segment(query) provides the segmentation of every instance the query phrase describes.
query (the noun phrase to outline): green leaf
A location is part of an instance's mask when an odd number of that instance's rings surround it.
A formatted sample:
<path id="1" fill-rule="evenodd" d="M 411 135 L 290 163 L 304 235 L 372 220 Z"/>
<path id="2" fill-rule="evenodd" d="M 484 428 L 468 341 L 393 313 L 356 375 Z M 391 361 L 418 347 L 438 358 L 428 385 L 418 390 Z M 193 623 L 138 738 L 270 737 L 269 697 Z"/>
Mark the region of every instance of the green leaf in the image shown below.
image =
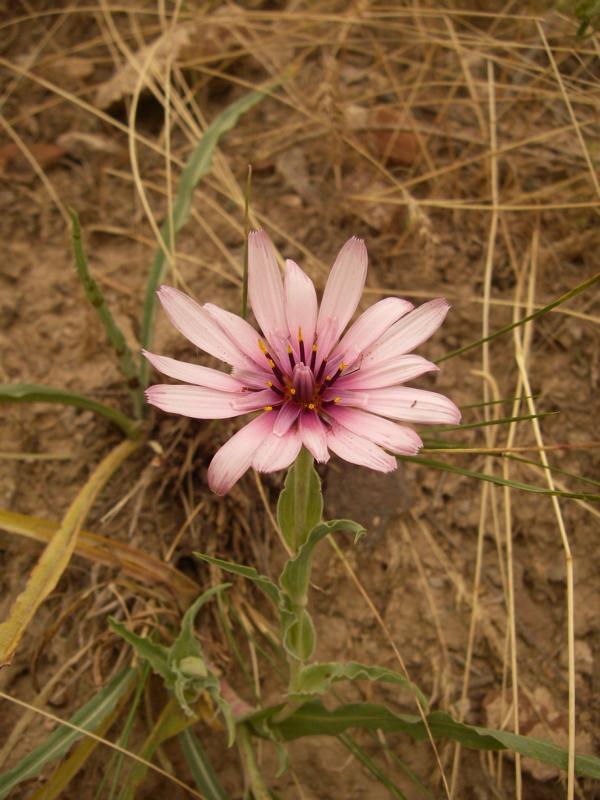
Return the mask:
<path id="1" fill-rule="evenodd" d="M 280 494 L 277 506 L 277 513 L 278 523 L 284 538 L 294 554 L 306 540 L 309 533 L 322 519 L 323 503 L 320 478 L 314 467 L 314 460 L 312 455 L 303 447 L 296 461 L 288 471 L 283 489 Z"/>
<path id="2" fill-rule="evenodd" d="M 108 621 L 113 631 L 123 638 L 136 652 L 141 658 L 149 663 L 153 671 L 161 676 L 169 688 L 173 687 L 174 679 L 174 675 L 172 670 L 169 665 L 169 652 L 167 648 L 150 640 L 149 638 L 140 636 L 129 630 L 120 622 L 109 616 Z"/>
<path id="3" fill-rule="evenodd" d="M 241 576 L 255 582 L 264 593 L 278 606 L 280 602 L 280 592 L 277 586 L 267 577 L 260 574 L 253 568 L 216 558 L 197 552 L 195 552 L 195 556 L 209 563 L 219 567 L 227 572 Z"/>
<path id="4" fill-rule="evenodd" d="M 410 690 L 419 700 L 424 709 L 428 709 L 428 702 L 418 687 L 401 674 L 383 667 L 365 665 L 357 662 L 334 662 L 332 663 L 317 663 L 306 666 L 301 669 L 294 684 L 294 695 L 322 694 L 328 691 L 333 683 L 343 680 L 360 680 L 379 681 L 399 685 Z"/>
<path id="5" fill-rule="evenodd" d="M 182 752 L 198 789 L 208 800 L 229 800 L 229 796 L 225 791 L 220 783 L 217 775 L 200 742 L 194 733 L 187 728 L 178 737 Z"/>
<path id="6" fill-rule="evenodd" d="M 0 775 L 0 799 L 7 797 L 16 785 L 39 774 L 45 765 L 62 757 L 76 741 L 84 735 L 68 727 L 60 726 L 39 746 L 32 751 L 11 769 Z M 137 672 L 129 667 L 120 673 L 105 687 L 75 713 L 70 719 L 70 723 L 86 730 L 94 731 L 112 713 L 120 699 L 131 689 Z"/>
<path id="7" fill-rule="evenodd" d="M 321 523 L 312 528 L 305 542 L 300 548 L 296 556 L 287 562 L 280 578 L 280 584 L 281 588 L 291 600 L 292 604 L 304 603 L 309 586 L 313 552 L 316 545 L 329 534 L 341 531 L 345 531 L 353 533 L 355 537 L 355 543 L 365 532 L 363 526 L 353 521 L 341 519 Z"/>
<path id="8" fill-rule="evenodd" d="M 391 794 L 400 800 L 407 800 L 406 796 L 400 790 L 375 763 L 364 749 L 348 734 L 340 734 L 337 738 L 348 750 L 356 759 L 360 761 L 376 780 L 386 787 Z"/>
<path id="9" fill-rule="evenodd" d="M 282 634 L 282 641 L 285 651 L 294 658 L 300 661 L 306 661 L 312 656 L 315 647 L 316 635 L 314 624 L 310 615 L 304 606 L 294 606 L 286 595 L 284 596 L 280 611 Z"/>
<path id="10" fill-rule="evenodd" d="M 173 644 L 169 650 L 168 663 L 171 668 L 179 662 L 191 658 L 202 658 L 202 653 L 199 642 L 195 635 L 194 628 L 195 617 L 200 609 L 210 598 L 231 586 L 231 584 L 225 583 L 213 587 L 201 594 L 187 610 L 183 616 L 179 633 Z"/>
<path id="11" fill-rule="evenodd" d="M 75 406 L 83 409 L 92 411 L 105 417 L 120 428 L 128 437 L 135 438 L 139 434 L 140 426 L 138 422 L 126 416 L 119 411 L 115 409 L 81 395 L 72 392 L 43 385 L 23 383 L 19 384 L 0 384 L 0 402 L 41 402 Z"/>
<path id="12" fill-rule="evenodd" d="M 470 350 L 496 338 L 524 324 L 546 314 L 556 307 L 576 296 L 600 281 L 600 271 L 554 301 L 542 308 L 516 321 L 501 328 L 487 336 L 446 354 L 442 357 L 438 359 L 436 363 L 440 363 Z"/>
<path id="13" fill-rule="evenodd" d="M 208 173 L 211 167 L 213 152 L 223 134 L 234 127 L 240 116 L 262 100 L 266 95 L 259 91 L 252 91 L 240 98 L 222 111 L 207 128 L 202 138 L 192 153 L 182 173 L 177 195 L 173 207 L 172 219 L 173 231 L 170 230 L 170 218 L 166 219 L 161 229 L 161 235 L 164 247 L 158 247 L 150 269 L 143 307 L 141 340 L 142 348 L 150 350 L 157 302 L 156 291 L 164 276 L 166 264 L 165 252 L 169 249 L 177 234 L 189 218 L 194 191 L 201 178 Z M 144 359 L 140 372 L 142 388 L 148 384 L 149 363 Z"/>
<path id="14" fill-rule="evenodd" d="M 343 705 L 329 712 L 320 702 L 314 701 L 303 705 L 278 724 L 272 720 L 281 709 L 281 705 L 260 712 L 247 720 L 249 724 L 257 723 L 255 730 L 259 736 L 266 720 L 275 735 L 287 741 L 305 736 L 328 735 L 337 735 L 351 728 L 405 733 L 418 741 L 427 740 L 427 732 L 421 718 L 415 715 L 397 714 L 385 707 L 366 703 Z M 445 712 L 435 711 L 426 716 L 429 729 L 434 739 L 451 738 L 467 748 L 483 750 L 500 750 L 509 749 L 522 755 L 566 770 L 568 757 L 566 750 L 549 742 L 507 732 L 457 722 Z M 600 780 L 600 759 L 595 756 L 575 756 L 575 771 L 579 775 Z"/>
<path id="15" fill-rule="evenodd" d="M 481 480 L 533 493 L 543 494 L 575 499 L 579 499 L 596 502 L 600 501 L 600 495 L 596 494 L 581 493 L 553 490 L 531 484 L 511 480 L 507 480 L 499 476 L 479 472 L 462 468 L 455 465 L 419 456 L 399 455 L 395 457 L 400 460 L 409 462 Z"/>
<path id="16" fill-rule="evenodd" d="M 134 411 L 136 418 L 142 417 L 143 399 L 139 382 L 139 370 L 133 359 L 132 354 L 121 331 L 105 301 L 104 296 L 100 288 L 89 272 L 87 259 L 84 252 L 78 215 L 73 209 L 68 209 L 71 217 L 72 243 L 77 271 L 87 298 L 95 309 L 105 329 L 108 340 L 117 354 L 122 372 L 126 380 L 134 405 Z"/>

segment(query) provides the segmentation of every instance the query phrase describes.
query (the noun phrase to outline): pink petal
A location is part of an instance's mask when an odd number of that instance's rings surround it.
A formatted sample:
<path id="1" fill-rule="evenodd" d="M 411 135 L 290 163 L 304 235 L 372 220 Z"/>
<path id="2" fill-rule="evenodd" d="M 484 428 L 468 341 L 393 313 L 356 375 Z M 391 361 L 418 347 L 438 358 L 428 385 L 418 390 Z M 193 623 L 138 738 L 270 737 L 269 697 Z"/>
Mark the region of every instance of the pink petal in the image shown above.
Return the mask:
<path id="1" fill-rule="evenodd" d="M 272 334 L 282 337 L 287 335 L 287 324 L 284 307 L 284 291 L 280 271 L 275 258 L 273 246 L 265 231 L 260 230 L 250 233 L 248 241 L 248 287 L 251 306 L 259 326 L 267 338 Z"/>
<path id="2" fill-rule="evenodd" d="M 340 331 L 339 321 L 337 317 L 328 317 L 321 319 L 319 323 L 320 327 L 315 344 L 317 348 L 317 353 L 315 365 L 315 370 L 318 370 L 323 360 L 329 357 L 338 340 Z"/>
<path id="3" fill-rule="evenodd" d="M 327 443 L 330 449 L 340 457 L 349 462 L 370 468 L 385 473 L 395 470 L 397 466 L 397 462 L 395 458 L 387 453 L 375 443 L 359 435 L 353 433 L 340 425 L 334 425 L 327 435 Z"/>
<path id="4" fill-rule="evenodd" d="M 332 419 L 353 433 L 357 434 L 394 453 L 412 455 L 417 453 L 422 446 L 422 442 L 418 434 L 410 428 L 367 412 L 352 408 L 335 406 L 328 408 L 328 413 Z"/>
<path id="5" fill-rule="evenodd" d="M 173 287 L 161 286 L 157 293 L 163 307 L 173 325 L 189 340 L 202 350 L 234 366 L 242 367 L 251 365 L 251 361 L 239 350 L 223 332 L 220 327 L 201 306 L 190 297 Z"/>
<path id="6" fill-rule="evenodd" d="M 439 371 L 438 367 L 431 362 L 419 356 L 410 354 L 385 362 L 377 362 L 371 366 L 364 366 L 349 374 L 341 376 L 335 385 L 340 389 L 364 390 L 391 386 L 409 381 L 427 372 Z"/>
<path id="7" fill-rule="evenodd" d="M 250 466 L 257 450 L 266 437 L 270 435 L 276 415 L 276 412 L 267 412 L 259 415 L 233 435 L 217 452 L 210 463 L 208 470 L 208 484 L 212 491 L 219 495 L 225 495 L 247 470 Z"/>
<path id="8" fill-rule="evenodd" d="M 176 385 L 161 384 L 148 387 L 145 393 L 148 402 L 164 411 L 199 419 L 217 419 L 234 417 L 246 412 L 232 408 L 232 399 L 243 395 L 230 392 L 223 392 L 215 389 L 191 385 Z"/>
<path id="9" fill-rule="evenodd" d="M 390 297 L 379 301 L 373 305 L 358 317 L 341 340 L 334 353 L 341 353 L 347 363 L 351 363 L 350 359 L 344 354 L 348 351 L 364 352 L 398 320 L 414 308 L 413 304 L 406 300 Z"/>
<path id="10" fill-rule="evenodd" d="M 232 400 L 231 405 L 238 413 L 246 413 L 264 409 L 269 406 L 279 405 L 282 400 L 281 396 L 277 394 L 270 389 L 266 389 L 259 391 L 250 391 L 237 394 Z"/>
<path id="11" fill-rule="evenodd" d="M 367 408 L 370 393 L 351 390 L 338 389 L 337 384 L 323 392 L 323 399 L 327 402 L 334 401 L 341 406 L 347 406 L 361 408 Z"/>
<path id="12" fill-rule="evenodd" d="M 259 346 L 260 334 L 244 319 L 213 304 L 207 303 L 203 307 L 230 339 L 234 342 L 238 349 L 255 362 L 259 367 L 264 368 L 266 361 L 265 357 Z"/>
<path id="13" fill-rule="evenodd" d="M 435 299 L 420 306 L 395 323 L 373 346 L 369 352 L 365 354 L 365 362 L 384 361 L 412 351 L 431 336 L 442 323 L 446 316 L 450 307 L 445 299 Z"/>
<path id="14" fill-rule="evenodd" d="M 275 382 L 275 379 L 272 371 L 251 370 L 234 368 L 232 372 L 233 377 L 243 383 L 245 387 L 261 390 L 268 387 L 268 381 Z"/>
<path id="15" fill-rule="evenodd" d="M 443 395 L 425 390 L 415 389 L 408 387 L 394 387 L 383 389 L 376 389 L 368 392 L 367 410 L 376 414 L 404 421 L 434 424 L 457 424 L 461 418 L 461 412 L 452 401 Z"/>
<path id="16" fill-rule="evenodd" d="M 353 237 L 341 249 L 331 270 L 324 292 L 318 317 L 317 328 L 318 338 L 322 340 L 323 329 L 328 318 L 335 319 L 335 332 L 332 343 L 338 338 L 350 320 L 358 305 L 365 284 L 368 260 L 366 247 L 363 240 Z M 330 353 L 323 351 L 321 357 L 325 357 Z"/>
<path id="17" fill-rule="evenodd" d="M 196 385 L 216 389 L 227 392 L 238 392 L 243 388 L 243 384 L 228 374 L 210 368 L 195 364 L 181 361 L 142 350 L 142 354 L 146 357 L 156 370 L 167 376 Z"/>
<path id="18" fill-rule="evenodd" d="M 296 263 L 288 259 L 285 265 L 284 283 L 286 316 L 292 345 L 297 356 L 299 351 L 295 346 L 298 341 L 298 332 L 301 330 L 305 348 L 305 353 L 309 358 L 314 338 L 318 308 L 316 292 L 312 281 Z"/>
<path id="19" fill-rule="evenodd" d="M 273 428 L 273 434 L 280 437 L 285 436 L 298 417 L 301 409 L 297 403 L 291 402 L 287 402 L 282 405 L 279 410 L 278 415 Z"/>
<path id="20" fill-rule="evenodd" d="M 325 429 L 320 419 L 314 411 L 305 411 L 299 416 L 298 429 L 303 445 L 309 450 L 318 462 L 323 463 L 329 460 L 329 455 L 327 449 L 327 439 Z"/>
<path id="21" fill-rule="evenodd" d="M 266 437 L 256 452 L 252 461 L 252 466 L 260 472 L 272 472 L 287 468 L 297 457 L 302 445 L 301 438 L 296 430 L 291 430 L 284 436 L 278 436 L 273 433 Z"/>

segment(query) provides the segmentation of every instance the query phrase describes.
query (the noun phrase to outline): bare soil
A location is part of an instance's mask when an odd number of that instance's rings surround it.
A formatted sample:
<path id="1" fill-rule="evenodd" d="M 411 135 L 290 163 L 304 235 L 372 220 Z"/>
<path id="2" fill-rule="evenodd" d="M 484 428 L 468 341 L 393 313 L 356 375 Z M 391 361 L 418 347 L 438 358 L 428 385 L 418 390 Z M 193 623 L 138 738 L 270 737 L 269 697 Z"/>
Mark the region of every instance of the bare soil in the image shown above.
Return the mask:
<path id="1" fill-rule="evenodd" d="M 159 226 L 168 210 L 166 197 L 205 124 L 250 87 L 274 80 L 273 92 L 224 137 L 212 171 L 195 192 L 193 216 L 177 240 L 176 273 L 168 276 L 199 299 L 239 310 L 243 245 L 243 191 L 248 163 L 253 164 L 252 209 L 285 256 L 296 259 L 321 287 L 338 248 L 353 234 L 366 237 L 371 265 L 363 307 L 390 293 L 421 301 L 444 295 L 454 306 L 442 330 L 419 351 L 432 360 L 480 338 L 485 312 L 493 331 L 513 321 L 515 299 L 541 307 L 579 284 L 599 269 L 598 197 L 587 159 L 597 159 L 599 97 L 597 38 L 575 40 L 577 21 L 540 7 L 539 24 L 512 4 L 449 3 L 443 12 L 427 2 L 407 5 L 308 3 L 183 4 L 177 21 L 135 2 L 93 9 L 24 0 L 3 13 L 2 92 L 6 125 L 0 141 L 0 235 L 5 249 L 0 270 L 0 379 L 7 383 L 43 383 L 87 395 L 130 413 L 128 393 L 100 323 L 76 276 L 61 205 L 79 211 L 92 271 L 135 354 L 139 351 L 141 303 L 156 239 L 142 204 L 140 186 Z M 369 530 L 360 543 L 338 542 L 398 648 L 409 675 L 439 707 L 471 723 L 512 729 L 507 575 L 513 573 L 521 732 L 566 745 L 568 683 L 565 557 L 555 508 L 547 495 L 510 490 L 512 560 L 506 561 L 505 491 L 465 476 L 407 463 L 384 478 L 333 459 L 322 471 L 327 516 L 353 517 Z M 204 476 L 211 456 L 240 422 L 201 422 L 151 413 L 144 446 L 120 468 L 94 505 L 84 528 L 168 561 L 204 589 L 221 577 L 193 557 L 195 549 L 251 565 L 275 578 L 284 558 L 254 475 L 249 472 L 224 500 L 209 493 Z M 61 669 L 65 669 L 39 704 L 66 719 L 124 664 L 128 655 L 106 626 L 109 613 L 154 620 L 164 627 L 181 612 L 175 596 L 75 554 L 55 591 L 36 613 L 11 665 L 0 672 L 0 689 L 32 703 Z M 550 464 L 572 474 L 555 474 L 557 485 L 571 491 L 598 491 L 573 475 L 598 479 L 599 302 L 594 287 L 532 325 L 526 367 L 538 412 L 556 412 L 539 420 Z M 58 522 L 100 459 L 120 441 L 120 431 L 90 412 L 41 404 L 8 404 L 0 417 L 0 507 Z M 597 505 L 566 498 L 558 502 L 574 562 L 577 752 L 598 753 L 600 602 Z M 315 569 L 313 603 L 321 659 L 356 660 L 399 668 L 389 641 L 337 555 L 324 543 Z M 266 744 L 259 753 L 266 778 L 283 798 L 385 798 L 392 795 L 334 738 L 291 744 L 291 770 L 276 779 L 275 753 Z M 355 735 L 358 742 L 410 799 L 428 796 L 407 777 L 407 767 L 439 798 L 444 795 L 432 748 L 403 737 Z M 140 94 L 136 123 L 139 179 L 133 175 L 127 132 L 138 72 L 126 64 L 172 25 L 178 34 L 166 56 L 155 53 L 154 89 L 171 74 L 174 104 L 166 138 L 164 104 L 146 87 Z M 466 425 L 484 420 L 481 347 L 445 362 L 438 376 L 420 382 L 463 405 Z M 514 798 L 514 759 L 462 751 L 456 798 Z M 0 618 L 4 620 L 41 552 L 40 543 L 3 530 L 0 540 Z M 276 621 L 255 590 L 236 581 L 227 604 L 234 635 L 251 669 L 247 634 L 260 643 Z M 488 396 L 511 400 L 519 383 L 512 332 L 490 343 Z M 239 759 L 221 731 L 199 723 L 196 729 L 231 797 L 244 796 Z M 216 611 L 201 617 L 201 642 L 234 687 L 249 700 L 248 685 L 225 640 Z M 512 447 L 530 448 L 509 462 L 511 479 L 547 487 L 530 419 L 517 424 Z M 542 800 L 564 796 L 564 773 L 524 760 L 522 796 Z M 110 754 L 100 747 L 60 796 L 92 798 Z M 158 352 L 210 364 L 158 314 L 154 347 Z M 362 683 L 339 690 L 343 700 L 369 699 L 414 713 L 411 696 Z M 507 447 L 507 424 L 444 435 L 465 448 Z M 46 737 L 54 724 L 34 716 L 4 760 L 4 770 Z M 503 475 L 500 456 L 471 453 L 426 456 L 474 471 Z M 138 797 L 186 796 L 154 773 Z M 0 713 L 3 742 L 24 711 L 2 699 Z M 256 681 L 264 699 L 276 699 L 278 689 L 260 657 Z M 166 745 L 163 764 L 191 784 L 177 748 Z M 284 477 L 260 478 L 271 510 Z M 454 746 L 441 741 L 438 751 L 450 782 Z M 152 718 L 143 713 L 134 731 L 134 749 L 142 742 Z M 599 786 L 580 780 L 578 797 L 600 797 Z M 472 618 L 478 542 L 481 568 L 474 625 Z M 149 699 L 155 717 L 165 699 L 157 683 Z M 512 402 L 489 407 L 497 418 L 512 416 Z M 466 661 L 471 660 L 466 704 L 460 705 Z M 13 795 L 28 798 L 42 783 L 35 779 Z M 164 166 L 167 143 L 173 160 L 172 179 Z M 491 213 L 496 168 L 498 216 Z M 549 60 L 543 35 L 552 49 L 559 76 Z M 486 263 L 491 303 L 484 303 Z"/>

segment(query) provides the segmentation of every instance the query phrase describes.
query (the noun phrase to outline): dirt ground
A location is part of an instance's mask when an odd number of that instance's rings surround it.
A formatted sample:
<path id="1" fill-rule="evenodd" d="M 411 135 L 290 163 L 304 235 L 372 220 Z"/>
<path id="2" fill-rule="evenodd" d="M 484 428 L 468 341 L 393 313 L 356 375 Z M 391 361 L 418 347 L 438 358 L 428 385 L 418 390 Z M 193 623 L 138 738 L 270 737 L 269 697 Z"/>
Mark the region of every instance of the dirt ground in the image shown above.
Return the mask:
<path id="1" fill-rule="evenodd" d="M 208 122 L 251 88 L 268 85 L 270 94 L 223 137 L 211 171 L 195 191 L 192 216 L 177 239 L 175 266 L 167 278 L 199 298 L 238 312 L 243 258 L 243 194 L 248 163 L 253 165 L 252 209 L 284 256 L 296 259 L 321 287 L 338 248 L 354 233 L 367 240 L 370 264 L 363 307 L 391 293 L 419 302 L 443 295 L 453 304 L 445 325 L 419 352 L 433 361 L 476 340 L 573 289 L 598 270 L 598 145 L 600 104 L 597 36 L 576 40 L 577 21 L 547 4 L 488 3 L 404 4 L 305 2 L 74 4 L 17 0 L 0 16 L 3 120 L 0 148 L 0 230 L 4 251 L 0 273 L 0 382 L 45 384 L 77 392 L 132 413 L 125 384 L 94 309 L 86 300 L 74 269 L 64 209 L 78 211 L 92 271 L 133 351 L 139 352 L 141 305 L 156 239 L 186 160 Z M 598 754 L 600 725 L 598 505 L 581 499 L 561 498 L 558 513 L 549 496 L 495 486 L 470 477 L 407 463 L 385 478 L 334 459 L 322 471 L 327 516 L 353 517 L 369 530 L 358 545 L 339 539 L 344 554 L 385 624 L 412 678 L 437 707 L 474 724 L 513 729 L 510 621 L 515 621 L 520 731 L 566 746 L 568 697 L 567 600 L 563 527 L 574 558 L 577 753 Z M 193 558 L 194 550 L 249 564 L 275 578 L 284 558 L 270 516 L 284 477 L 247 474 L 224 500 L 206 487 L 206 464 L 240 421 L 200 422 L 157 413 L 148 415 L 144 443 L 103 490 L 83 527 L 170 563 L 204 589 L 221 576 Z M 176 596 L 76 554 L 53 594 L 37 612 L 10 666 L 0 671 L 0 689 L 67 719 L 125 663 L 129 654 L 106 626 L 109 613 L 168 623 L 182 610 Z M 547 452 L 557 489 L 597 493 L 600 303 L 594 286 L 532 324 L 523 345 L 524 366 Z M 98 462 L 120 441 L 121 433 L 102 417 L 70 407 L 27 403 L 0 406 L 0 507 L 58 522 Z M 466 430 L 437 435 L 471 452 L 423 455 L 452 465 L 547 488 L 532 420 L 476 428 L 485 418 L 532 414 L 525 402 L 514 411 L 512 397 L 527 393 L 519 379 L 520 343 L 509 333 L 447 361 L 420 385 L 446 394 L 463 407 Z M 320 659 L 355 660 L 399 668 L 389 640 L 338 556 L 325 542 L 315 568 L 313 601 Z M 385 798 L 393 796 L 337 739 L 315 739 L 290 745 L 291 769 L 278 779 L 273 748 L 263 745 L 258 755 L 270 784 L 283 798 Z M 399 735 L 356 734 L 356 740 L 408 798 L 445 797 L 432 748 Z M 463 751 L 456 772 L 455 798 L 514 798 L 514 759 Z M 276 621 L 255 590 L 236 580 L 227 613 L 247 665 Z M 42 550 L 39 543 L 5 530 L 0 535 L 0 619 L 5 619 Z M 54 723 L 34 716 L 13 743 L 8 737 L 24 710 L 1 700 L 0 759 L 5 770 L 48 735 Z M 248 687 L 214 610 L 201 617 L 200 640 L 212 659 L 246 700 Z M 231 797 L 243 797 L 239 759 L 221 732 L 199 724 L 196 731 Z M 523 760 L 523 798 L 565 797 L 564 772 Z M 93 798 L 109 754 L 100 747 L 60 796 Z M 344 700 L 368 699 L 415 713 L 409 695 L 361 683 L 339 689 Z M 192 361 L 200 355 L 158 313 L 155 351 Z M 136 749 L 164 700 L 157 683 L 135 728 Z M 157 774 L 151 774 L 137 797 L 188 796 Z M 265 700 L 277 698 L 265 660 L 258 655 L 254 680 Z M 166 746 L 161 766 L 192 783 L 176 747 Z M 454 745 L 441 741 L 438 749 L 448 783 L 453 776 Z M 579 779 L 577 797 L 600 797 L 599 785 Z M 14 798 L 31 797 L 42 778 L 15 789 Z M 480 448 L 508 448 L 520 461 L 482 453 Z M 514 613 L 510 604 L 509 575 L 514 576 Z M 172 107 L 165 117 L 167 79 Z M 505 401 L 483 409 L 485 398 Z M 432 792 L 413 783 L 409 770 Z"/>

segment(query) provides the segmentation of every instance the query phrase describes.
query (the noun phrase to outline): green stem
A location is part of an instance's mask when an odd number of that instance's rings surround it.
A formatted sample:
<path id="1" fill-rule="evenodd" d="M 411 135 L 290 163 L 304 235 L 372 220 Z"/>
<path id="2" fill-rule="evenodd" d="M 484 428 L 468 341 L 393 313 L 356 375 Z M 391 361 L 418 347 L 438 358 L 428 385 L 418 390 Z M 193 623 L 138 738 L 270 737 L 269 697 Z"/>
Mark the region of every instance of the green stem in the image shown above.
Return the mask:
<path id="1" fill-rule="evenodd" d="M 88 262 L 84 251 L 78 215 L 73 209 L 69 209 L 72 225 L 72 243 L 77 271 L 88 300 L 95 309 L 104 327 L 108 339 L 117 354 L 122 372 L 127 382 L 127 386 L 132 398 L 135 418 L 139 420 L 142 416 L 143 400 L 139 377 L 139 370 L 123 335 L 105 301 L 102 291 L 89 272 Z"/>
<path id="2" fill-rule="evenodd" d="M 264 782 L 256 763 L 249 730 L 246 725 L 242 723 L 237 726 L 237 741 L 246 780 L 251 790 L 254 800 L 270 800 L 271 797 L 268 788 Z"/>
<path id="3" fill-rule="evenodd" d="M 294 526 L 292 548 L 296 554 L 303 543 L 304 544 L 308 531 L 307 532 L 308 505 L 310 488 L 310 478 L 314 460 L 313 456 L 307 449 L 303 447 L 300 452 L 296 461 L 295 469 L 294 492 Z"/>

